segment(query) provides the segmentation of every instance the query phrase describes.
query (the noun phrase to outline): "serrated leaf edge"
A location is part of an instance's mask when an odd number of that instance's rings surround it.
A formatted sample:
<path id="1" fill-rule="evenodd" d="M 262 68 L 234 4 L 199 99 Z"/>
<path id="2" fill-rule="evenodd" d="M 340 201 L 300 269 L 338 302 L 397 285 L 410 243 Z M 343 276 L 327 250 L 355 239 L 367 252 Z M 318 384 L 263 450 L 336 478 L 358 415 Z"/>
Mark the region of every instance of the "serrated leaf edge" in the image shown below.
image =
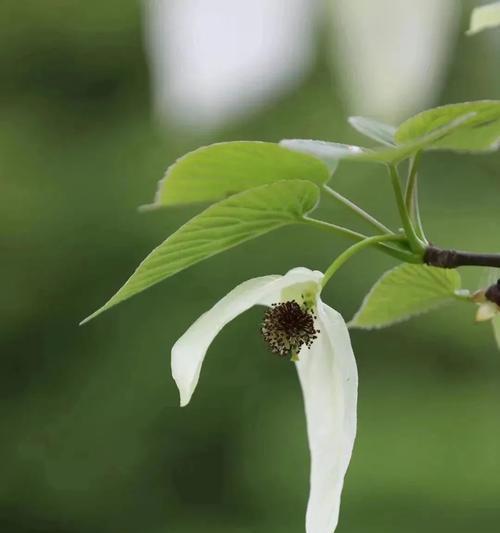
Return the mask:
<path id="1" fill-rule="evenodd" d="M 121 299 L 117 297 L 154 253 L 171 237 L 194 220 L 202 216 L 206 211 L 229 199 L 225 198 L 209 206 L 203 211 L 184 223 L 152 250 L 138 265 L 132 273 L 114 294 L 101 306 L 95 311 L 81 321 L 79 325 L 84 325 L 102 313 L 140 293 L 150 288 L 160 282 L 179 273 L 180 271 L 175 272 L 148 286 L 136 293 Z M 291 218 L 289 222 L 285 221 L 268 230 L 263 231 L 255 236 L 251 236 L 240 241 L 236 245 L 232 245 L 224 250 L 212 253 L 204 257 L 203 259 L 184 268 L 188 268 L 199 262 L 207 260 L 214 256 L 229 250 L 242 244 L 271 232 L 282 228 L 288 225 L 301 223 L 305 217 L 317 208 L 320 200 L 320 188 L 314 183 L 308 180 L 281 180 L 242 191 L 230 197 L 234 200 L 239 196 L 247 194 L 250 190 L 261 189 L 272 187 L 279 183 L 299 183 L 308 184 L 316 189 L 316 198 L 314 204 L 300 216 L 295 217 L 295 221 Z"/>
<path id="2" fill-rule="evenodd" d="M 383 324 L 368 326 L 359 325 L 355 324 L 356 318 L 360 315 L 362 310 L 366 303 L 380 283 L 397 269 L 401 267 L 401 264 L 384 273 L 374 284 L 369 291 L 364 297 L 358 310 L 353 317 L 347 324 L 349 329 L 374 330 L 378 330 L 408 321 L 412 318 L 418 317 L 430 311 L 444 307 L 452 303 L 456 299 L 463 300 L 455 294 L 459 289 L 455 289 L 454 294 L 449 296 L 449 298 L 428 306 L 416 312 L 404 315 L 397 319 Z"/>
<path id="3" fill-rule="evenodd" d="M 162 192 L 164 185 L 171 176 L 175 168 L 186 159 L 191 157 L 195 154 L 203 152 L 216 146 L 225 146 L 243 143 L 249 145 L 273 145 L 289 152 L 297 153 L 277 143 L 268 141 L 252 140 L 234 140 L 232 141 L 223 141 L 201 146 L 182 155 L 167 167 L 162 178 L 158 181 L 155 192 L 153 202 L 149 204 L 143 204 L 137 209 L 141 212 L 147 212 L 159 209 L 204 204 L 202 203 L 212 204 L 234 195 L 263 185 L 261 184 L 237 192 L 215 200 L 184 202 L 177 204 L 164 204 L 161 202 Z M 301 155 L 315 160 L 319 160 L 310 154 L 302 153 Z M 297 181 L 309 181 L 317 185 L 314 181 L 310 180 L 297 178 Z M 320 160 L 324 166 L 329 175 L 329 169 L 325 162 Z M 287 180 L 276 180 L 274 183 L 281 181 L 289 181 Z"/>

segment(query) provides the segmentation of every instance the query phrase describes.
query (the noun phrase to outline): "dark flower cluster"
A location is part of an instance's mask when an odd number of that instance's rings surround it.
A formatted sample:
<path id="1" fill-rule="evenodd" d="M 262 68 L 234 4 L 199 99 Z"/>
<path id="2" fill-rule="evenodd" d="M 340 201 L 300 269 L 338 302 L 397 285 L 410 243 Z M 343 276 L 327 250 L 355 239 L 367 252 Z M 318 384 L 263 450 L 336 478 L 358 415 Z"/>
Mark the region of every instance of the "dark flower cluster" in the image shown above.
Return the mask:
<path id="1" fill-rule="evenodd" d="M 316 317 L 311 309 L 299 305 L 296 301 L 292 300 L 277 304 L 273 304 L 265 313 L 261 330 L 263 337 L 273 353 L 285 358 L 296 359 L 300 350 L 304 346 L 311 347 L 319 332 L 315 327 L 314 321 Z"/>

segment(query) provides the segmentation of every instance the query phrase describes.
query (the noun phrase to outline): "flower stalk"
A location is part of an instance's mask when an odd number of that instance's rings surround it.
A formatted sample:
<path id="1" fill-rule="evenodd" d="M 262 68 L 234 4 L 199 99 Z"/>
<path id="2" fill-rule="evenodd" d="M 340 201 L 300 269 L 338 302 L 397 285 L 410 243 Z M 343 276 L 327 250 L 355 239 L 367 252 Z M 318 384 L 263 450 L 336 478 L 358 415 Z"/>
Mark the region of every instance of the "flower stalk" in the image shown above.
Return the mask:
<path id="1" fill-rule="evenodd" d="M 374 217 L 359 206 L 347 198 L 325 184 L 322 189 L 331 197 L 346 207 L 361 218 L 367 222 L 380 232 L 382 233 L 393 234 L 391 230 L 381 222 Z"/>
<path id="2" fill-rule="evenodd" d="M 396 235 L 376 235 L 378 236 L 369 237 L 353 245 L 347 249 L 335 259 L 328 269 L 327 269 L 321 282 L 321 286 L 324 287 L 336 272 L 353 256 L 360 251 L 375 244 L 379 244 L 385 241 L 394 241 L 398 240 L 400 241 L 404 240 L 404 237 Z"/>
<path id="3" fill-rule="evenodd" d="M 421 263 L 422 259 L 421 255 L 415 254 L 411 251 L 404 236 L 395 234 L 387 235 L 382 235 L 389 238 L 370 241 L 370 244 L 386 254 L 404 262 L 413 263 Z M 308 217 L 304 217 L 304 222 L 314 227 L 336 233 L 340 235 L 345 236 L 356 242 L 363 242 L 371 238 L 371 237 L 347 228 L 340 226 L 321 220 L 315 219 Z M 385 241 L 394 241 L 392 242 L 383 242 Z"/>

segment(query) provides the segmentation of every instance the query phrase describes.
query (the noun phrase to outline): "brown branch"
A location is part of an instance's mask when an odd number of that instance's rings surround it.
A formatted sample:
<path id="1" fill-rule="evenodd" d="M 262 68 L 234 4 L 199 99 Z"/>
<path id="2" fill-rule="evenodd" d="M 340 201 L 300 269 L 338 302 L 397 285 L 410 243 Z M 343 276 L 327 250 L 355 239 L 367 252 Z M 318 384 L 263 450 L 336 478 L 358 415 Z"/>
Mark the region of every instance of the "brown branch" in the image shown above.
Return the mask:
<path id="1" fill-rule="evenodd" d="M 485 254 L 443 249 L 429 245 L 425 251 L 423 259 L 424 263 L 433 266 L 441 268 L 456 268 L 462 266 L 472 266 L 493 267 L 500 268 L 500 254 Z"/>

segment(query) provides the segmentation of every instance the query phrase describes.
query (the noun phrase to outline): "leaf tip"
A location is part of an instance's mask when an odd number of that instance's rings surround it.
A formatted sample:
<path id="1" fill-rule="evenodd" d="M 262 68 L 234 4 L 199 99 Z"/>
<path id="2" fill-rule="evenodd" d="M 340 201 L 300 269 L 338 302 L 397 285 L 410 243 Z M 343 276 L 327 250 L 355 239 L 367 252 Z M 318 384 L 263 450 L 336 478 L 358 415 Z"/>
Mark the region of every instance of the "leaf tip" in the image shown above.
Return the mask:
<path id="1" fill-rule="evenodd" d="M 86 324 L 94 319 L 101 314 L 117 304 L 120 300 L 116 301 L 114 296 L 113 297 L 100 307 L 80 322 L 79 326 L 87 325 Z"/>
<path id="2" fill-rule="evenodd" d="M 81 326 L 85 325 L 92 320 L 101 313 L 101 312 L 105 310 L 104 308 L 100 308 L 93 313 L 88 316 L 82 320 L 80 321 L 78 325 Z"/>

